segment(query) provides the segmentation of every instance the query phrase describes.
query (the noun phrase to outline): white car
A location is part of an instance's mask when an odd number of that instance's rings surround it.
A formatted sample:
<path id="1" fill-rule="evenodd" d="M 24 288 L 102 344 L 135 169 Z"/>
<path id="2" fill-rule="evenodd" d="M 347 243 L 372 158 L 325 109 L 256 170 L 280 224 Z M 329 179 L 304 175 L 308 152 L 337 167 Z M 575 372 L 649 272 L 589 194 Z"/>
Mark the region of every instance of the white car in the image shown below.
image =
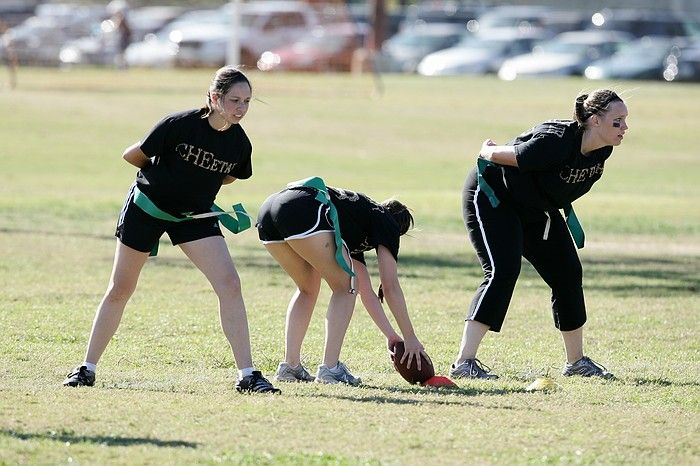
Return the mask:
<path id="1" fill-rule="evenodd" d="M 319 23 L 318 15 L 312 7 L 306 3 L 293 1 L 274 0 L 272 1 L 259 1 L 240 4 L 240 29 L 238 33 L 238 41 L 240 45 L 240 63 L 254 68 L 258 59 L 263 52 L 297 41 L 303 37 Z M 233 34 L 231 4 L 227 4 L 219 10 L 228 27 L 220 28 L 203 28 L 180 41 L 175 56 L 176 66 L 222 66 L 226 61 L 228 44 Z"/>
<path id="2" fill-rule="evenodd" d="M 215 30 L 219 29 L 228 30 L 229 24 L 226 17 L 222 15 L 220 9 L 195 10 L 184 13 L 175 20 L 171 22 L 154 34 L 147 34 L 142 41 L 130 44 L 125 51 L 125 59 L 128 65 L 134 67 L 171 67 L 175 65 L 175 56 L 178 51 L 179 44 L 190 37 L 200 34 L 200 30 Z"/>
<path id="3" fill-rule="evenodd" d="M 465 36 L 459 43 L 452 47 L 432 53 L 423 58 L 419 64 L 417 70 L 419 74 L 429 76 L 496 73 L 505 59 L 515 56 L 529 53 L 535 44 L 546 37 L 540 30 L 532 30 L 523 32 L 518 28 L 491 29 L 487 34 L 477 34 Z"/>
<path id="4" fill-rule="evenodd" d="M 594 61 L 611 55 L 618 50 L 620 46 L 634 39 L 630 34 L 614 31 L 574 31 L 560 34 L 551 39 L 536 46 L 531 53 L 519 56 L 505 61 L 498 72 L 499 79 L 512 80 L 523 77 L 546 76 L 563 76 L 582 75 L 587 66 Z"/>

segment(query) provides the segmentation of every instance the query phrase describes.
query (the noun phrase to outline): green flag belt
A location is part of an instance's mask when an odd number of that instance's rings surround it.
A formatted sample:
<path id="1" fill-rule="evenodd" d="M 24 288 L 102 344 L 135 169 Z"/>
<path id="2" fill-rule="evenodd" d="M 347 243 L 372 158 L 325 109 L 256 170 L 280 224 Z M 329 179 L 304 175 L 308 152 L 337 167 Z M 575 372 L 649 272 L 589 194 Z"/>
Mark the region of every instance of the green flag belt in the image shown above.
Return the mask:
<path id="1" fill-rule="evenodd" d="M 329 207 L 328 208 L 330 220 L 334 228 L 334 232 L 336 247 L 335 260 L 347 274 L 351 277 L 355 276 L 352 266 L 348 264 L 343 255 L 343 243 L 340 230 L 340 225 L 338 217 L 337 210 L 332 202 L 327 188 L 323 180 L 319 177 L 312 177 L 289 183 L 286 188 L 310 187 L 317 190 L 316 200 Z"/>
<path id="2" fill-rule="evenodd" d="M 158 219 L 173 222 L 180 222 L 211 217 L 218 217 L 218 221 L 227 229 L 235 234 L 239 233 L 247 229 L 251 226 L 250 218 L 241 203 L 233 205 L 231 211 L 225 211 L 215 204 L 211 205 L 211 211 L 198 214 L 185 213 L 180 217 L 176 217 L 160 209 L 141 191 L 135 185 L 133 201 L 138 207 L 151 216 Z M 158 249 L 158 241 L 150 252 L 151 257 L 157 255 Z"/>
<path id="3" fill-rule="evenodd" d="M 578 249 L 584 248 L 585 235 L 582 227 L 570 203 L 563 208 L 567 226 Z M 479 188 L 485 193 L 491 204 L 496 209 L 500 202 L 495 193 L 483 176 L 487 166 L 497 166 L 495 164 L 479 157 L 477 160 L 478 175 L 477 179 Z"/>

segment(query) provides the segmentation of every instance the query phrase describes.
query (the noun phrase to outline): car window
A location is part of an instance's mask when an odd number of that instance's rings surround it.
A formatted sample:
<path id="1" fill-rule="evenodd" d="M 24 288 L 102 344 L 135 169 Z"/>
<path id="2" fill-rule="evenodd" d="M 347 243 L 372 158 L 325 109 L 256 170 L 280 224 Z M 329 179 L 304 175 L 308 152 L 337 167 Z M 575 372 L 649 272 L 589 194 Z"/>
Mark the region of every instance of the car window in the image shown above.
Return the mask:
<path id="1" fill-rule="evenodd" d="M 305 24 L 304 18 L 301 13 L 293 12 L 286 13 L 282 13 L 271 16 L 265 25 L 263 29 L 268 31 L 273 30 L 291 27 L 295 27 L 304 26 Z"/>

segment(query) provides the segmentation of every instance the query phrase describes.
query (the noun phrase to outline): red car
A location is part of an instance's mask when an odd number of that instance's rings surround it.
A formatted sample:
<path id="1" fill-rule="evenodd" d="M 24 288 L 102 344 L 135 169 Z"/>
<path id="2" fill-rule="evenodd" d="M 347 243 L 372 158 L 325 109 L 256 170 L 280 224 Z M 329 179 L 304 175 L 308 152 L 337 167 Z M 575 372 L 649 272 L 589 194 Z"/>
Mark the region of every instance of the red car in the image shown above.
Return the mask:
<path id="1" fill-rule="evenodd" d="M 356 50 L 363 47 L 367 33 L 367 28 L 357 24 L 349 23 L 335 23 L 317 27 L 299 41 L 262 53 L 257 63 L 257 67 L 263 71 L 280 70 L 321 72 L 328 71 L 350 71 L 353 57 Z"/>

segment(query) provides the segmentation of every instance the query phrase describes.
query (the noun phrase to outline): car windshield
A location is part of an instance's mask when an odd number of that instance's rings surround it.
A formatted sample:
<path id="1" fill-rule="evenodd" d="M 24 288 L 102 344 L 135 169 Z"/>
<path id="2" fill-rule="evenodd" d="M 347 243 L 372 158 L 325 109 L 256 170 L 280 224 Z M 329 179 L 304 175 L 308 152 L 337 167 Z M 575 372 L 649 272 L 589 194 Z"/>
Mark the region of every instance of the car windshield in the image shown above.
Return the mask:
<path id="1" fill-rule="evenodd" d="M 395 45 L 407 47 L 418 46 L 435 46 L 444 43 L 450 36 L 440 35 L 416 34 L 411 34 L 400 34 L 394 37 L 391 41 Z"/>
<path id="2" fill-rule="evenodd" d="M 624 47 L 616 54 L 615 59 L 622 60 L 639 61 L 641 60 L 646 61 L 650 60 L 652 61 L 663 60 L 669 52 L 671 47 L 667 44 L 663 43 L 644 42 L 631 44 Z"/>
<path id="3" fill-rule="evenodd" d="M 294 45 L 297 50 L 308 49 L 317 49 L 329 51 L 341 50 L 346 40 L 346 37 L 338 35 L 329 35 L 322 33 L 313 33 L 306 36 Z"/>
<path id="4" fill-rule="evenodd" d="M 241 26 L 246 27 L 253 27 L 259 22 L 262 15 L 258 14 L 248 13 L 242 13 L 240 16 L 240 22 Z"/>
<path id="5" fill-rule="evenodd" d="M 197 26 L 218 25 L 225 26 L 229 24 L 230 18 L 216 11 L 205 10 L 203 11 L 192 11 L 184 14 L 158 31 L 155 35 L 158 39 L 165 40 L 171 37 L 172 32 Z"/>
<path id="6" fill-rule="evenodd" d="M 583 54 L 587 50 L 593 46 L 586 44 L 554 41 L 550 41 L 537 46 L 534 50 L 537 52 L 559 54 Z"/>
<path id="7" fill-rule="evenodd" d="M 501 51 L 507 46 L 510 41 L 506 40 L 499 40 L 479 39 L 469 36 L 467 36 L 460 40 L 456 47 L 460 47 L 467 48 L 475 50 L 492 51 Z"/>

